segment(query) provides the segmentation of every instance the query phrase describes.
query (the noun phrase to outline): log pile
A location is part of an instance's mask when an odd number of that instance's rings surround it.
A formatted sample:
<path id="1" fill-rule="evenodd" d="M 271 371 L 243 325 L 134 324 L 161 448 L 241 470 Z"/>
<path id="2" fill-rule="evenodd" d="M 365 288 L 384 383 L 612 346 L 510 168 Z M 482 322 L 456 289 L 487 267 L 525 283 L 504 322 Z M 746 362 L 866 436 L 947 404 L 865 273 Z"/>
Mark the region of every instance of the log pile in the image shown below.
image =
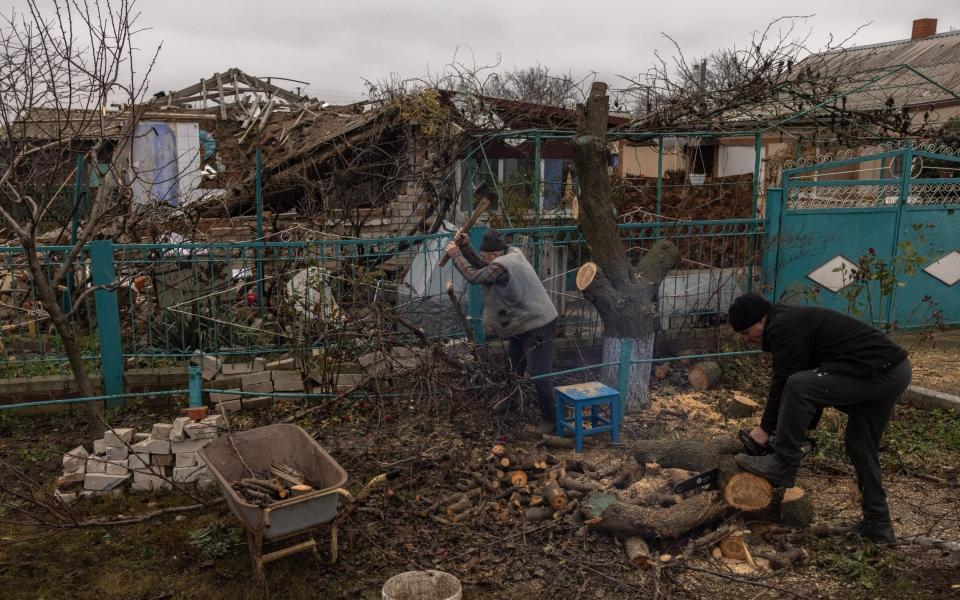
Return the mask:
<path id="1" fill-rule="evenodd" d="M 735 514 L 748 521 L 771 521 L 803 526 L 812 520 L 812 509 L 802 489 L 776 490 L 763 478 L 737 470 L 732 456 L 742 448 L 734 440 L 706 443 L 696 440 L 665 440 L 637 441 L 630 459 L 600 467 L 581 457 L 560 459 L 538 448 L 531 450 L 494 445 L 483 458 L 461 471 L 462 479 L 454 483 L 457 493 L 433 504 L 424 516 L 440 508 L 444 514 L 430 516 L 434 521 L 455 524 L 478 518 L 503 523 L 517 521 L 534 523 L 562 519 L 568 524 L 616 536 L 629 542 L 630 561 L 644 565 L 649 558 L 642 545 L 656 541 L 682 539 Z M 717 471 L 703 486 L 677 490 L 677 485 L 711 469 Z"/>

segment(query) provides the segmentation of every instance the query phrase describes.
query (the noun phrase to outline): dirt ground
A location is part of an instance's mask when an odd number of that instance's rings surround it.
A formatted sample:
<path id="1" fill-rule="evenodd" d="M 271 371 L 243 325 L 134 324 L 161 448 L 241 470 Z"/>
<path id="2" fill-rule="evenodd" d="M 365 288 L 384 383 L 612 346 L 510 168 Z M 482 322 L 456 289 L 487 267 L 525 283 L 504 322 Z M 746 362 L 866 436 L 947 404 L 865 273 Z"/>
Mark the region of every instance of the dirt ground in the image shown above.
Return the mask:
<path id="1" fill-rule="evenodd" d="M 332 566 L 305 552 L 268 565 L 266 586 L 252 584 L 246 542 L 237 520 L 225 506 L 176 515 L 166 515 L 133 526 L 48 530 L 24 528 L 9 508 L 0 515 L 0 582 L 4 598 L 123 598 L 153 600 L 168 598 L 379 598 L 382 585 L 390 576 L 407 570 L 433 568 L 456 574 L 464 586 L 464 598 L 476 599 L 663 598 L 960 598 L 960 555 L 910 544 L 882 547 L 848 536 L 819 537 L 801 531 L 797 544 L 808 550 L 809 560 L 781 571 L 740 574 L 737 568 L 713 558 L 708 547 L 697 551 L 690 560 L 665 563 L 658 577 L 629 563 L 616 539 L 558 521 L 525 525 L 520 519 L 498 524 L 481 514 L 458 525 L 432 518 L 426 509 L 453 496 L 452 483 L 496 443 L 528 448 L 537 441 L 514 416 L 505 421 L 488 417 L 485 398 L 465 396 L 461 406 L 422 406 L 393 399 L 379 403 L 348 402 L 329 406 L 300 422 L 351 475 L 346 487 L 355 492 L 374 475 L 394 468 L 402 471 L 387 492 L 381 490 L 342 524 L 339 533 L 339 562 Z M 882 461 L 897 533 L 960 540 L 960 415 L 899 407 L 884 441 Z M 725 421 L 717 411 L 716 400 L 731 390 L 694 393 L 684 388 L 680 367 L 666 381 L 657 383 L 652 409 L 627 419 L 622 447 L 612 447 L 604 440 L 587 448 L 585 456 L 600 465 L 628 459 L 630 440 L 665 436 L 703 438 L 731 435 L 756 420 Z M 32 417 L 0 417 L 0 458 L 51 485 L 58 472 L 60 453 L 87 441 L 80 417 L 64 414 Z M 840 523 L 858 518 L 852 475 L 842 453 L 840 417 L 828 414 L 817 434 L 818 450 L 801 471 L 798 483 L 812 495 L 817 522 Z M 141 514 L 160 507 L 193 503 L 178 494 L 159 496 L 130 494 L 81 504 L 84 515 Z M 273 421 L 302 407 L 286 404 L 243 416 L 236 425 L 247 428 Z M 109 416 L 116 424 L 147 426 L 163 416 L 136 406 Z M 667 542 L 653 547 L 657 553 L 678 555 L 685 542 Z M 572 451 L 553 451 L 560 460 Z"/>

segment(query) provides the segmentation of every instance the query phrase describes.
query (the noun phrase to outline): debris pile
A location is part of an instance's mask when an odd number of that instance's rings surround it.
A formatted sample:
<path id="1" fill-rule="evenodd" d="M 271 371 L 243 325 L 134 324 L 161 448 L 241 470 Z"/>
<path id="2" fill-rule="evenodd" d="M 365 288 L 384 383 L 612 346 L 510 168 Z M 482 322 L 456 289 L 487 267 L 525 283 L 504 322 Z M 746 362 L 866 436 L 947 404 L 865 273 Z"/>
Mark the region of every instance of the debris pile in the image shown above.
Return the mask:
<path id="1" fill-rule="evenodd" d="M 200 449 L 224 432 L 226 423 L 222 415 L 206 416 L 207 408 L 185 410 L 190 414 L 174 419 L 173 423 L 157 423 L 147 432 L 138 433 L 132 428 L 114 428 L 106 431 L 103 438 L 94 441 L 92 454 L 82 445 L 62 455 L 63 475 L 58 478 L 55 496 L 65 502 L 72 502 L 81 497 L 87 497 L 105 493 L 122 493 L 128 485 L 132 491 L 154 492 L 171 490 L 175 486 L 196 485 L 202 489 L 212 485 L 214 480 L 198 453 Z"/>

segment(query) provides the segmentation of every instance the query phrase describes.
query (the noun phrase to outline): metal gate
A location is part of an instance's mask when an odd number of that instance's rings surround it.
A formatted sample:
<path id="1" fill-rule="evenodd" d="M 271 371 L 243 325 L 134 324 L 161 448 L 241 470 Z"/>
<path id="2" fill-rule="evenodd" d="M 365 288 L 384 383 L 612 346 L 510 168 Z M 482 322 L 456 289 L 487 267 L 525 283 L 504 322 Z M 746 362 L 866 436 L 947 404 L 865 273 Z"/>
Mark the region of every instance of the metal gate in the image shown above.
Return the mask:
<path id="1" fill-rule="evenodd" d="M 956 155 L 911 146 L 783 170 L 781 189 L 769 189 L 767 200 L 766 248 L 763 257 L 764 277 L 770 296 L 782 302 L 817 305 L 845 312 L 883 327 L 911 328 L 960 323 L 960 185 L 960 159 Z"/>

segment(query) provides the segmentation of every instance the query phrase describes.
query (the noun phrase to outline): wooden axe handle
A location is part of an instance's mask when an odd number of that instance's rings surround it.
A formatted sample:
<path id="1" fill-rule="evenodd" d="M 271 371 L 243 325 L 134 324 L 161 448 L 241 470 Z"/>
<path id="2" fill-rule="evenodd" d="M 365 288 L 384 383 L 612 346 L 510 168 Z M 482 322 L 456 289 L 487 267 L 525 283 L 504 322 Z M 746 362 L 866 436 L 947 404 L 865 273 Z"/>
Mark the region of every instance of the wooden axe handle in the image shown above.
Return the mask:
<path id="1" fill-rule="evenodd" d="M 486 211 L 490 203 L 488 198 L 481 198 L 480 202 L 475 208 L 473 212 L 461 229 L 465 232 L 467 232 L 474 226 L 481 215 Z M 444 255 L 439 262 L 439 266 L 443 268 L 449 260 L 449 255 L 445 254 Z"/>

